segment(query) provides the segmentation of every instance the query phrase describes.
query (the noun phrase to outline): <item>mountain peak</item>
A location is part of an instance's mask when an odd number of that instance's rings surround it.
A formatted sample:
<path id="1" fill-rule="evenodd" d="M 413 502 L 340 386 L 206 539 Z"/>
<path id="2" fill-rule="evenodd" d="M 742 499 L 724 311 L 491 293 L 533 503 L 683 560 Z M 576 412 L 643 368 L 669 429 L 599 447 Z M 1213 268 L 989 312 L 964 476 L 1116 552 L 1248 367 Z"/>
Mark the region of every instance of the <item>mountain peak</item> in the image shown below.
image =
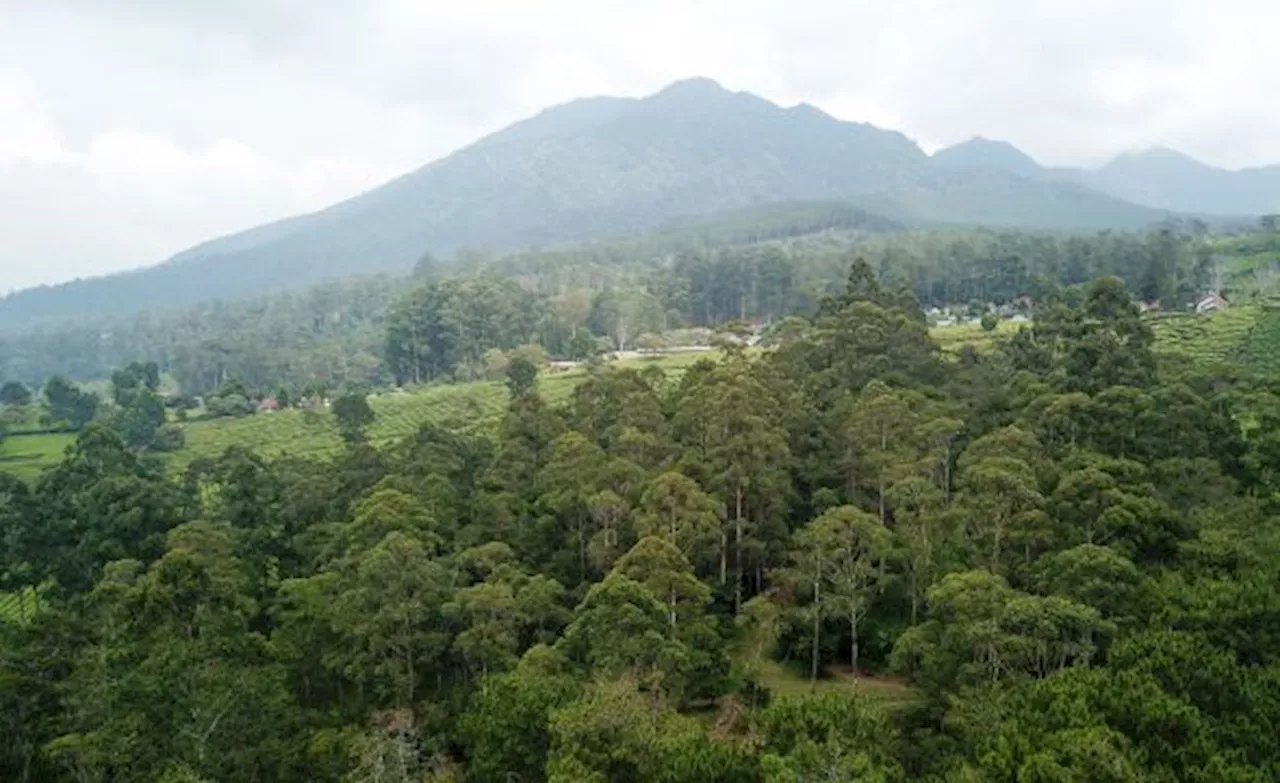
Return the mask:
<path id="1" fill-rule="evenodd" d="M 1137 166 L 1144 167 L 1158 166 L 1167 170 L 1175 168 L 1202 170 L 1210 170 L 1211 167 L 1180 151 L 1165 146 L 1153 146 L 1145 149 L 1126 152 L 1117 156 L 1105 166 L 1103 170 Z"/>
<path id="2" fill-rule="evenodd" d="M 1041 166 L 1032 158 L 1007 141 L 993 140 L 980 136 L 976 136 L 966 141 L 937 151 L 932 157 L 932 161 L 937 165 L 953 167 L 983 167 L 1000 169 L 1021 176 L 1036 176 L 1042 172 Z"/>
<path id="3" fill-rule="evenodd" d="M 655 98 L 666 96 L 694 97 L 699 98 L 715 95 L 727 94 L 730 92 L 715 80 L 707 77 L 693 77 L 676 81 L 668 85 L 655 94 Z"/>

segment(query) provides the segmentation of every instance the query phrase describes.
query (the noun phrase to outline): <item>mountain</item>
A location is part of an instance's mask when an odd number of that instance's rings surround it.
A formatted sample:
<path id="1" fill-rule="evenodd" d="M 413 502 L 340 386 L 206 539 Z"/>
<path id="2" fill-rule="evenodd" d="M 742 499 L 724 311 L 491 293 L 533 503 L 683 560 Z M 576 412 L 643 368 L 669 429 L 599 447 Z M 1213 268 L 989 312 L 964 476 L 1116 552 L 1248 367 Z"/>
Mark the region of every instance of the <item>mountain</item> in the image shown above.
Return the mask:
<path id="1" fill-rule="evenodd" d="M 839 121 L 807 104 L 784 108 L 751 94 L 730 91 L 707 79 L 682 81 L 644 99 L 592 98 L 549 109 L 377 188 L 316 213 L 287 219 L 198 245 L 151 269 L 20 292 L 0 301 L 0 328 L 10 329 L 87 315 L 121 314 L 304 286 L 326 279 L 409 269 L 425 251 L 441 256 L 470 245 L 498 250 L 633 232 L 688 218 L 776 202 L 841 201 L 908 223 L 981 223 L 1003 226 L 1079 229 L 1140 227 L 1162 219 L 1163 213 L 1090 191 L 1078 184 L 1028 177 L 1009 167 L 1010 151 L 977 150 L 978 166 L 941 166 L 904 135 L 865 124 Z"/>
<path id="2" fill-rule="evenodd" d="M 1218 215 L 1255 215 L 1280 213 L 1280 165 L 1231 171 L 1209 166 L 1179 152 L 1163 148 L 1154 148 L 1145 151 L 1120 155 L 1102 168 L 1086 175 L 1085 182 L 1095 188 L 1118 197 L 1164 209 Z"/>
<path id="3" fill-rule="evenodd" d="M 1043 176 L 1044 170 L 1040 164 L 1009 142 L 989 140 L 981 137 L 976 137 L 965 142 L 938 151 L 931 157 L 934 165 L 952 168 L 990 168 L 1002 170 L 1019 176 L 1031 178 Z"/>
<path id="4" fill-rule="evenodd" d="M 1008 142 L 977 138 L 936 152 L 932 158 L 936 166 L 969 170 L 980 168 L 998 169 L 1024 178 L 1075 183 L 1098 193 L 1150 208 L 1205 217 L 1243 218 L 1247 216 L 1280 213 L 1280 165 L 1231 171 L 1210 166 L 1177 151 L 1159 147 L 1119 155 L 1099 169 L 1046 168 Z"/>

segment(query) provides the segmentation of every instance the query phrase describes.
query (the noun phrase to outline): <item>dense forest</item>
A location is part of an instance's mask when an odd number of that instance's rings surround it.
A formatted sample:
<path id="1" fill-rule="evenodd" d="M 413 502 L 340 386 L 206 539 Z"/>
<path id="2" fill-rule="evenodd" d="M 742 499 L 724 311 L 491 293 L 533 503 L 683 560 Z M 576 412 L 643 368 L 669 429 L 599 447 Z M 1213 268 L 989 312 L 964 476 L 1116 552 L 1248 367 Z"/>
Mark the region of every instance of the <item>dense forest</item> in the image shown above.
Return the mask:
<path id="1" fill-rule="evenodd" d="M 844 205 L 810 204 L 741 213 L 714 222 L 680 226 L 617 240 L 530 250 L 499 257 L 475 250 L 448 264 L 424 257 L 411 278 L 358 278 L 246 301 L 217 302 L 170 312 L 158 300 L 154 310 L 130 320 L 58 325 L 0 335 L 0 378 L 37 386 L 55 375 L 78 381 L 109 378 L 114 369 L 134 361 L 153 362 L 189 396 L 206 395 L 235 379 L 259 394 L 318 385 L 336 390 L 481 375 L 485 351 L 536 342 L 558 358 L 581 359 L 600 351 L 659 344 L 673 331 L 693 327 L 718 327 L 737 319 L 763 323 L 816 314 L 823 298 L 838 292 L 851 255 L 865 258 L 889 286 L 909 286 L 924 307 L 1003 304 L 1026 296 L 1036 300 L 1103 275 L 1120 276 L 1143 302 L 1160 301 L 1168 310 L 1180 310 L 1215 284 L 1220 261 L 1202 225 L 1178 224 L 1151 233 L 1104 233 L 1088 236 L 978 231 L 904 232 Z"/>
<path id="2" fill-rule="evenodd" d="M 241 447 L 173 476 L 130 442 L 125 418 L 90 424 L 60 464 L 30 486 L 0 475 L 0 584 L 26 607 L 0 622 L 0 778 L 18 781 L 811 781 L 1274 781 L 1280 773 L 1280 472 L 1280 406 L 1271 389 L 1158 367 L 1134 297 L 1196 288 L 1204 268 L 1194 239 L 1167 235 L 1081 239 L 946 238 L 944 248 L 974 250 L 971 265 L 941 263 L 917 279 L 904 244 L 876 246 L 901 255 L 878 276 L 884 255 L 868 247 L 833 289 L 786 311 L 803 313 L 768 351 L 749 352 L 732 342 L 679 377 L 600 366 L 558 407 L 540 397 L 537 366 L 519 357 L 505 367 L 510 407 L 493 437 L 428 426 L 396 447 L 376 450 L 363 441 L 359 397 L 341 409 L 348 447 L 332 461 L 266 460 Z M 562 284 L 520 285 L 507 278 L 435 279 L 426 269 L 418 286 L 387 307 L 386 323 L 407 331 L 395 372 L 446 375 L 473 360 L 481 345 L 539 339 Z M 1120 272 L 1038 300 L 1034 323 L 986 352 L 945 359 L 927 331 L 922 300 L 1016 297 L 1051 266 L 1085 276 Z M 633 287 L 688 323 L 756 315 L 759 303 L 805 290 L 819 262 L 791 265 L 791 288 L 760 286 L 774 262 L 761 256 L 709 255 L 698 268 L 752 270 L 733 296 L 665 299 L 657 289 Z M 160 369 L 134 364 L 115 378 L 122 411 L 151 408 Z M 480 324 L 447 321 L 471 295 L 500 309 Z M 585 300 L 584 326 L 601 298 L 646 274 L 630 266 Z M 549 262 L 543 280 L 572 268 Z"/>

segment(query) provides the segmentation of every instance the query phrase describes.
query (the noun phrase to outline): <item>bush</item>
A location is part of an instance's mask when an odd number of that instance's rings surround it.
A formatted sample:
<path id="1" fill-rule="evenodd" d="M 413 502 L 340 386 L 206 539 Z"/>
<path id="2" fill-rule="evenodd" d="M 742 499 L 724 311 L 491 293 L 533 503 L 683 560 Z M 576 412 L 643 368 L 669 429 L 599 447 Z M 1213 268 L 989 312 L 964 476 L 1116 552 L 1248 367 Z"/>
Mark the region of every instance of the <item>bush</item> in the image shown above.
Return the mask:
<path id="1" fill-rule="evenodd" d="M 153 451 L 162 452 L 172 452 L 180 450 L 185 444 L 185 434 L 179 427 L 172 425 L 167 425 L 159 428 L 156 432 L 151 447 Z"/>
<path id="2" fill-rule="evenodd" d="M 254 413 L 256 409 L 252 402 L 245 397 L 237 394 L 209 398 L 206 404 L 207 411 L 211 417 L 216 418 L 230 417 L 235 418 L 245 417 Z"/>

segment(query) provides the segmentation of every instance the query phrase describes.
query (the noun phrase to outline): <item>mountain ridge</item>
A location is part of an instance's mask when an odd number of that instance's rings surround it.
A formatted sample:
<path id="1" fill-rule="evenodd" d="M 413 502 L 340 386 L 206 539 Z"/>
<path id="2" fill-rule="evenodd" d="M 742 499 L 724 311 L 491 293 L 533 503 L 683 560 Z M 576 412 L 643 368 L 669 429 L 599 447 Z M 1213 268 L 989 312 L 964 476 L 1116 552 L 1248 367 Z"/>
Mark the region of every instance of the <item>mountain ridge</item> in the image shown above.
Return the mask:
<path id="1" fill-rule="evenodd" d="M 998 227 L 1068 229 L 1137 228 L 1163 220 L 1168 213 L 1095 192 L 1077 182 L 1021 174 L 996 165 L 953 167 L 939 165 L 902 132 L 839 120 L 805 103 L 786 108 L 747 92 L 733 92 L 706 78 L 679 81 L 646 98 L 591 97 L 552 107 L 379 186 L 313 213 L 288 218 L 203 242 L 158 265 L 128 273 L 18 292 L 0 300 L 0 329 L 30 321 L 83 314 L 138 312 L 160 301 L 172 306 L 293 288 L 352 275 L 407 271 L 424 252 L 444 256 L 460 248 L 482 246 L 500 251 L 659 227 L 671 221 L 770 203 L 794 201 L 842 201 L 911 224 L 981 223 Z"/>
<path id="2" fill-rule="evenodd" d="M 1280 165 L 1228 169 L 1212 166 L 1180 151 L 1159 145 L 1118 154 L 1097 168 L 1046 167 L 1010 143 L 977 137 L 934 152 L 933 161 L 951 167 L 987 166 L 1000 168 L 1023 177 L 1075 182 L 1096 191 L 1126 201 L 1158 209 L 1195 215 L 1231 218 L 1280 212 Z"/>

